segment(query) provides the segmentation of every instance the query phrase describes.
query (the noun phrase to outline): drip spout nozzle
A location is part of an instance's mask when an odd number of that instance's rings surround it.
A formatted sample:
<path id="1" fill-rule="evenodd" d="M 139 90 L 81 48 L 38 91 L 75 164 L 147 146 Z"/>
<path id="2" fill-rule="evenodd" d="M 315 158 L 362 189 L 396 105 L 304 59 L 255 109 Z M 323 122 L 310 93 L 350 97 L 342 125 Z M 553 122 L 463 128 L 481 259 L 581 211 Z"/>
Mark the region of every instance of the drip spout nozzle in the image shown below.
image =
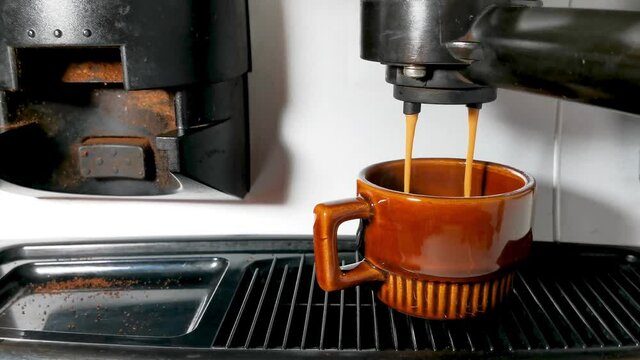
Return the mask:
<path id="1" fill-rule="evenodd" d="M 421 105 L 420 103 L 408 102 L 404 102 L 403 111 L 405 115 L 410 115 L 419 114 L 421 111 Z"/>

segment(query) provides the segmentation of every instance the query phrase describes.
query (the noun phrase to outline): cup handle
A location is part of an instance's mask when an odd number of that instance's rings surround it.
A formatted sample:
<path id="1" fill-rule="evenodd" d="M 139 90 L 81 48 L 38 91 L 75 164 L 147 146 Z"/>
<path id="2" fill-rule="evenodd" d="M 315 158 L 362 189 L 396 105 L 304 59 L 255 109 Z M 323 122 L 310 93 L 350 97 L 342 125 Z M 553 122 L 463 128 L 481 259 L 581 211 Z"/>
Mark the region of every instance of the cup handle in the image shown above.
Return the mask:
<path id="1" fill-rule="evenodd" d="M 316 267 L 316 275 L 319 286 L 326 291 L 333 291 L 355 286 L 369 281 L 384 281 L 385 273 L 372 265 L 366 260 L 341 268 L 337 248 L 337 232 L 339 225 L 346 221 L 356 219 L 369 219 L 372 215 L 372 207 L 368 202 L 359 198 L 320 204 L 315 207 L 314 212 L 316 217 L 314 227 L 314 247 Z"/>

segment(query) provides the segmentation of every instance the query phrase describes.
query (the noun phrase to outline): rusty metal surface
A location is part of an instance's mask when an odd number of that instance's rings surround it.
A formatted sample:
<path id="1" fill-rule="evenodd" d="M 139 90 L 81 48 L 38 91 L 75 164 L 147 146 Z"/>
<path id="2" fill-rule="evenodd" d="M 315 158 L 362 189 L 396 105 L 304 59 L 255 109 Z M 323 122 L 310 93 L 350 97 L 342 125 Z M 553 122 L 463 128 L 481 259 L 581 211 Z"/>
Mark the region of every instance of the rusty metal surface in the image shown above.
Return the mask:
<path id="1" fill-rule="evenodd" d="M 48 168 L 40 162 L 38 154 L 55 153 L 59 155 L 47 180 L 40 177 L 37 182 L 18 174 L 7 174 L 6 171 L 16 171 L 20 169 L 5 169 L 0 165 L 0 176 L 20 185 L 43 190 L 72 193 L 82 193 L 100 195 L 156 195 L 173 193 L 179 186 L 168 169 L 166 156 L 158 152 L 155 143 L 156 136 L 176 129 L 174 105 L 174 94 L 163 90 L 126 91 L 122 88 L 108 85 L 98 88 L 84 84 L 63 84 L 58 86 L 37 90 L 8 93 L 10 119 L 8 127 L 14 127 L 20 124 L 29 124 L 38 128 L 48 140 L 30 144 L 28 138 L 24 139 L 24 144 L 12 149 L 18 158 L 15 162 L 20 162 L 21 151 L 29 147 L 29 166 Z M 138 137 L 146 140 L 153 154 L 154 178 L 138 179 L 103 179 L 87 178 L 81 175 L 78 154 L 80 145 L 88 139 L 96 137 Z"/>
<path id="2" fill-rule="evenodd" d="M 148 141 L 143 138 L 115 137 L 102 137 L 88 139 L 80 146 L 78 154 L 79 158 L 79 170 L 82 176 L 89 178 L 103 179 L 114 178 L 144 179 L 151 176 L 153 173 L 147 170 L 147 163 L 153 159 Z"/>

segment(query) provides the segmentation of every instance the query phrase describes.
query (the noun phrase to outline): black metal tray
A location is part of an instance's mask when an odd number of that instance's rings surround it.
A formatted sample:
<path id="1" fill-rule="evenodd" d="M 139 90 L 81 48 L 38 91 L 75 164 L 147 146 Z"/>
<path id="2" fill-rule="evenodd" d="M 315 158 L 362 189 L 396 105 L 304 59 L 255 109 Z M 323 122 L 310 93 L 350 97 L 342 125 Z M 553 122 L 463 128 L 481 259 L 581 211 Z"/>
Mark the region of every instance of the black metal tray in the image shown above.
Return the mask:
<path id="1" fill-rule="evenodd" d="M 192 332 L 198 327 L 218 285 L 228 267 L 228 261 L 223 258 L 199 259 L 159 259 L 47 262 L 29 263 L 17 266 L 0 280 L 0 328 L 17 330 L 22 332 L 71 333 L 90 335 L 137 337 L 180 337 Z"/>
<path id="2" fill-rule="evenodd" d="M 640 279 L 639 254 L 637 249 L 536 243 L 529 261 L 519 272 L 509 302 L 499 310 L 471 321 L 429 321 L 408 317 L 387 308 L 374 297 L 375 285 L 363 286 L 339 292 L 324 293 L 315 282 L 311 242 L 309 238 L 295 239 L 218 238 L 204 239 L 20 246 L 0 251 L 0 354 L 7 359 L 31 357 L 46 359 L 72 357 L 91 359 L 129 358 L 133 359 L 306 357 L 421 358 L 569 358 L 640 357 Z M 346 264 L 357 259 L 353 239 L 347 238 L 339 246 Z"/>

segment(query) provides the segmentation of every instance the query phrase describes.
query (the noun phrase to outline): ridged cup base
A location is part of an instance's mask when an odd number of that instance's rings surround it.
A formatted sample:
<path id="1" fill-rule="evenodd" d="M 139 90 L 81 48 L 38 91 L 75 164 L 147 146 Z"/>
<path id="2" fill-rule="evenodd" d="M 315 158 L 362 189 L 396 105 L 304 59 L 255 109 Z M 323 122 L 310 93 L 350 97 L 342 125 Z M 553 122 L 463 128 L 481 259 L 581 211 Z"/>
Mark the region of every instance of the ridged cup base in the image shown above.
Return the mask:
<path id="1" fill-rule="evenodd" d="M 475 317 L 494 308 L 503 302 L 512 288 L 514 273 L 501 273 L 493 277 L 473 282 L 450 282 L 428 281 L 408 278 L 397 274 L 389 274 L 387 279 L 378 291 L 378 298 L 388 306 L 408 315 L 429 319 L 461 319 Z"/>

